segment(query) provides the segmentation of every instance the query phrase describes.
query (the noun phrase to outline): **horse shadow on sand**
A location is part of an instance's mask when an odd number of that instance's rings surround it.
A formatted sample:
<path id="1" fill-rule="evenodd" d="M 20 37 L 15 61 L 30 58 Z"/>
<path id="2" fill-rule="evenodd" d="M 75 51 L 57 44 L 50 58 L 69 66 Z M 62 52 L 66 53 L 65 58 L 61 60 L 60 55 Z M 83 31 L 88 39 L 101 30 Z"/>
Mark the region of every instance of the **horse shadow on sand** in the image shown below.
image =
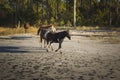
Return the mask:
<path id="1" fill-rule="evenodd" d="M 0 46 L 0 53 L 43 53 L 41 52 L 45 53 L 46 51 L 46 49 L 39 47 L 31 47 L 17 46 Z"/>
<path id="2" fill-rule="evenodd" d="M 20 46 L 14 45 L 16 46 L 12 45 L 10 46 L 4 45 L 6 46 L 0 46 L 0 53 L 43 53 L 41 52 L 45 53 L 46 51 L 46 49 L 40 47 L 30 46 Z M 10 38 L 6 40 L 25 40 L 33 37 L 29 36 L 13 36 Z"/>

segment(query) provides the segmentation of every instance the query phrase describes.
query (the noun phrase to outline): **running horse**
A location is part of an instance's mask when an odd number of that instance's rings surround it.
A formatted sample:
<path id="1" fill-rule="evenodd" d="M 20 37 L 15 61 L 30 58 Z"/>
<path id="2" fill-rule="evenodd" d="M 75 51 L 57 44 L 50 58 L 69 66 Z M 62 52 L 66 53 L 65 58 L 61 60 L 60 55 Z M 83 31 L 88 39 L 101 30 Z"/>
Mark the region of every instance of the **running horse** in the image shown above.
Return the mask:
<path id="1" fill-rule="evenodd" d="M 53 43 L 59 43 L 58 49 L 55 50 L 56 53 L 59 49 L 61 49 L 62 46 L 61 46 L 63 42 L 65 37 L 67 37 L 70 41 L 71 39 L 71 35 L 70 37 L 69 31 L 61 31 L 59 32 L 54 32 L 56 33 L 48 32 L 46 35 L 46 40 L 48 45 L 49 43 L 48 47 L 50 47 L 51 46 L 52 50 L 53 50 L 52 46 L 51 45 Z"/>
<path id="2" fill-rule="evenodd" d="M 43 40 L 44 42 L 44 49 L 45 47 L 46 40 L 45 36 L 47 32 L 51 31 L 52 33 L 56 32 L 56 29 L 53 24 L 49 24 L 51 25 L 41 25 L 38 30 L 37 33 L 37 35 L 40 35 L 40 40 L 41 44 Z"/>
<path id="3" fill-rule="evenodd" d="M 61 47 L 63 40 L 64 42 L 64 38 L 67 37 L 70 41 L 71 37 L 69 33 L 69 31 L 65 31 L 55 32 L 53 33 L 52 31 L 48 31 L 43 29 L 42 31 L 41 29 L 41 34 L 39 35 L 44 36 L 44 38 L 47 42 L 47 50 L 48 52 L 48 48 L 51 47 L 53 51 L 53 49 L 51 45 L 53 43 L 59 43 L 58 49 L 55 50 L 56 53 L 60 48 L 61 50 L 62 45 Z"/>

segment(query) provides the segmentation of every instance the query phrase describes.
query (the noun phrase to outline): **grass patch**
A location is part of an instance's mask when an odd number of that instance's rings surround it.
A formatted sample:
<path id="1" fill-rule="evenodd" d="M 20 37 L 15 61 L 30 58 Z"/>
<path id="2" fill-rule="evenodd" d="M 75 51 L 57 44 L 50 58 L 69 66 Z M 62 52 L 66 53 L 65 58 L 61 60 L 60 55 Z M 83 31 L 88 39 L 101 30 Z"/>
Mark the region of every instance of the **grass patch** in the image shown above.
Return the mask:
<path id="1" fill-rule="evenodd" d="M 6 35 L 19 34 L 25 33 L 25 29 L 23 27 L 17 28 L 8 28 L 0 27 L 0 36 Z M 35 27 L 30 27 L 27 31 L 27 33 L 31 33 L 36 34 L 37 32 L 37 28 Z"/>
<path id="2" fill-rule="evenodd" d="M 74 27 L 62 26 L 57 26 L 56 28 L 59 30 L 64 29 L 65 30 L 69 29 L 70 30 L 82 30 L 86 31 L 95 30 L 109 30 L 116 31 L 120 31 L 120 27 L 106 27 L 94 26 L 78 26 Z"/>
<path id="3" fill-rule="evenodd" d="M 56 29 L 59 30 L 81 30 L 85 31 L 96 30 L 113 30 L 111 34 L 110 32 L 109 35 L 116 35 L 119 33 L 116 31 L 120 30 L 120 28 L 111 28 L 113 27 L 108 28 L 96 26 L 79 26 L 75 27 L 61 26 L 56 26 Z M 0 27 L 0 36 L 5 35 L 19 34 L 25 33 L 25 29 L 23 27 L 17 28 L 12 28 Z M 30 27 L 27 31 L 27 33 L 30 33 L 37 34 L 37 32 L 38 28 L 34 27 Z M 106 33 L 105 31 L 104 33 Z M 96 33 L 95 32 L 95 34 L 96 34 Z M 108 34 L 108 33 L 107 32 L 107 34 Z"/>
<path id="4" fill-rule="evenodd" d="M 107 35 L 109 36 L 105 35 L 102 35 L 96 36 L 90 35 L 92 36 L 87 36 L 92 40 L 97 40 L 103 43 L 118 44 L 120 44 L 120 36 L 112 36 L 114 35 L 111 36 Z"/>
<path id="5" fill-rule="evenodd" d="M 106 37 L 108 38 L 104 38 L 102 41 L 102 42 L 107 43 L 116 44 L 120 44 L 120 38 L 112 37 Z"/>
<path id="6" fill-rule="evenodd" d="M 99 30 L 101 28 L 98 26 L 94 27 L 90 26 L 81 26 L 73 27 L 61 26 L 59 26 L 55 27 L 59 30 L 63 30 L 62 29 L 66 30 L 70 29 L 68 30 L 86 30 L 84 31 L 89 30 Z"/>

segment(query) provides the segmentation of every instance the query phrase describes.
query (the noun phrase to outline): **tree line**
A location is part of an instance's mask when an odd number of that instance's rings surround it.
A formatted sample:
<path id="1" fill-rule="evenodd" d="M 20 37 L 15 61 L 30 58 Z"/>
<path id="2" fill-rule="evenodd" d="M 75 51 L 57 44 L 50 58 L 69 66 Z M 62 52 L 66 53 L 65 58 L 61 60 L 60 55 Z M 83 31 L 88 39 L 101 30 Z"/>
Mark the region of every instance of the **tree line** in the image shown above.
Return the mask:
<path id="1" fill-rule="evenodd" d="M 37 26 L 43 24 L 49 24 L 51 23 L 56 25 L 60 25 L 73 26 L 74 12 L 74 0 L 0 0 L 0 26 L 11 26 L 21 24 L 21 25 L 27 22 L 28 22 L 32 25 L 36 25 Z M 76 0 L 76 25 L 79 26 L 85 25 L 90 26 L 90 25 L 95 26 L 93 25 L 108 26 L 106 25 L 113 26 L 120 26 L 120 0 Z"/>

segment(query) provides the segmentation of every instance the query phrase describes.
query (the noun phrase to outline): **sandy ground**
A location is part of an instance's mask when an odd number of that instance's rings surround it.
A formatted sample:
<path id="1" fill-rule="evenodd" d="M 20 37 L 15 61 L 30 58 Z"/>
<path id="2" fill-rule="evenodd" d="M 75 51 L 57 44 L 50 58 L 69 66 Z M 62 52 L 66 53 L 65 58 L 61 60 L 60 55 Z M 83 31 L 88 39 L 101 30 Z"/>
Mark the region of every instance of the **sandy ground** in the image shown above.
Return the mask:
<path id="1" fill-rule="evenodd" d="M 103 43 L 102 41 L 98 40 L 91 40 L 90 38 L 82 36 L 72 36 L 72 40 L 69 40 L 66 38 L 62 45 L 62 49 L 60 51 L 63 53 L 51 51 L 46 53 L 46 49 L 40 47 L 39 38 L 38 36 L 29 34 L 22 34 L 22 35 L 2 36 L 0 38 L 0 80 L 120 80 L 120 44 Z M 54 49 L 57 49 L 58 45 L 59 44 L 53 44 Z"/>

